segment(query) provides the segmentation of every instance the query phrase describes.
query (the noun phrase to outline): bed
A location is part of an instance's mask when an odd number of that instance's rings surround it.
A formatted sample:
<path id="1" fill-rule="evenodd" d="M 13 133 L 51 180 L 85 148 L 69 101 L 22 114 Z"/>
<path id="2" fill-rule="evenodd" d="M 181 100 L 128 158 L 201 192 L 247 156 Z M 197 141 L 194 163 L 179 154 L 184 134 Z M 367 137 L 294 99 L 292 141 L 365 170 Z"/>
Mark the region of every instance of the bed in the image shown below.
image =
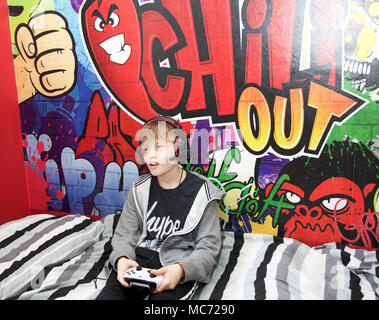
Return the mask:
<path id="1" fill-rule="evenodd" d="M 201 300 L 271 300 L 336 299 L 343 300 L 360 299 L 375 300 L 379 298 L 379 251 L 370 251 L 362 249 L 354 249 L 334 243 L 330 243 L 312 248 L 296 240 L 268 235 L 236 233 L 225 230 L 222 234 L 222 248 L 218 264 L 212 275 L 211 282 L 199 288 L 193 298 Z M 35 214 L 0 225 L 0 299 L 18 300 L 94 300 L 103 287 L 110 272 L 108 258 L 111 251 L 111 240 L 119 215 L 115 214 L 108 215 L 97 221 L 82 215 L 55 216 L 48 214 Z"/>

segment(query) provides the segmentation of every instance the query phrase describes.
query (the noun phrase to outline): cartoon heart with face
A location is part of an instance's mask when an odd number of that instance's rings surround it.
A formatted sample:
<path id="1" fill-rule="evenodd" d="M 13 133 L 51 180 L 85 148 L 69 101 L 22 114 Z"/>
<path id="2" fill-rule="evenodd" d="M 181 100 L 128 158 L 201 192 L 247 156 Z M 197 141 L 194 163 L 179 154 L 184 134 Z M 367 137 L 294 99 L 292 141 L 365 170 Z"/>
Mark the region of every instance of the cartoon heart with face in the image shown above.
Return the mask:
<path id="1" fill-rule="evenodd" d="M 86 0 L 81 7 L 81 22 L 84 39 L 92 61 L 104 85 L 121 106 L 127 109 L 135 116 L 141 120 L 146 120 L 158 115 L 152 108 L 145 88 L 140 78 L 142 57 L 142 43 L 139 17 L 136 10 L 136 4 L 131 0 Z"/>

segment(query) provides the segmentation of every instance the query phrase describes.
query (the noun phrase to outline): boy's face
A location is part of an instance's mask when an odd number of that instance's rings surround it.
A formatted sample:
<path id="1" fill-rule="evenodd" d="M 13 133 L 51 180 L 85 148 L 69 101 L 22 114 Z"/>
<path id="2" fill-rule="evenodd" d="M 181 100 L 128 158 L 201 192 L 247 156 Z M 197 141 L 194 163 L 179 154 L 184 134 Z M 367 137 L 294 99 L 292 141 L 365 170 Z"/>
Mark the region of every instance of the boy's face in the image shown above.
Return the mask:
<path id="1" fill-rule="evenodd" d="M 177 167 L 178 163 L 177 159 L 172 159 L 172 157 L 175 157 L 175 148 L 174 143 L 165 137 L 161 137 L 157 139 L 148 139 L 141 144 L 140 148 L 142 156 L 151 174 L 158 177 L 164 174 Z"/>

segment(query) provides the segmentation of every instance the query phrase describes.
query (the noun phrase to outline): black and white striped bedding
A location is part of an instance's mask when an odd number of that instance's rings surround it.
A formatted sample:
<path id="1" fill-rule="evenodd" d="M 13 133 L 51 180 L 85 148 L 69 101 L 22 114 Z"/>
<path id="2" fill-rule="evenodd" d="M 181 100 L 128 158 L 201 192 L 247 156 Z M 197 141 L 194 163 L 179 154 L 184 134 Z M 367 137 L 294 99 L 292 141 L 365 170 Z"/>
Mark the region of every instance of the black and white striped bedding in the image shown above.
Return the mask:
<path id="1" fill-rule="evenodd" d="M 268 235 L 246 234 L 222 232 L 222 249 L 219 262 L 213 273 L 211 282 L 201 287 L 193 298 L 203 300 L 240 299 L 379 299 L 379 252 L 354 249 L 333 244 L 327 244 L 315 248 L 311 248 L 293 239 L 283 239 Z M 75 216 L 56 217 L 44 215 L 27 217 L 0 227 L 0 299 L 8 298 L 27 299 L 94 299 L 103 287 L 109 273 L 108 260 L 111 249 L 111 239 L 119 215 L 108 215 L 100 221 L 94 221 L 79 215 Z M 60 253 L 56 256 L 49 253 L 50 248 Z M 48 231 L 52 234 L 44 238 L 42 234 Z M 37 247 L 44 252 L 33 254 Z M 45 261 L 43 268 L 39 266 L 41 261 Z M 58 239 L 56 243 L 51 239 Z M 66 240 L 72 244 L 65 244 Z"/>
<path id="2" fill-rule="evenodd" d="M 104 226 L 104 230 L 99 240 L 80 254 L 62 264 L 55 267 L 45 273 L 43 280 L 40 286 L 32 290 L 27 291 L 19 296 L 18 299 L 23 300 L 37 299 L 40 300 L 58 300 L 62 299 L 67 300 L 84 300 L 95 299 L 103 287 L 110 272 L 107 261 L 111 251 L 111 240 L 114 229 L 117 216 L 111 215 L 103 218 L 102 222 Z"/>
<path id="3" fill-rule="evenodd" d="M 250 299 L 285 300 L 292 299 L 321 300 L 379 299 L 379 251 L 369 251 L 362 249 L 353 249 L 331 243 L 312 248 L 296 240 L 265 235 L 224 232 L 220 261 L 212 276 L 211 282 L 198 291 L 195 298 L 204 300 L 235 299 L 245 300 Z"/>
<path id="4" fill-rule="evenodd" d="M 56 216 L 44 214 L 39 215 L 33 215 L 14 221 L 4 224 L 0 226 L 0 299 L 7 299 L 16 297 L 28 290 L 34 290 L 45 284 L 46 276 L 53 272 L 54 267 L 61 266 L 71 259 L 76 259 L 89 248 L 97 244 L 104 231 L 104 224 L 81 215 Z"/>

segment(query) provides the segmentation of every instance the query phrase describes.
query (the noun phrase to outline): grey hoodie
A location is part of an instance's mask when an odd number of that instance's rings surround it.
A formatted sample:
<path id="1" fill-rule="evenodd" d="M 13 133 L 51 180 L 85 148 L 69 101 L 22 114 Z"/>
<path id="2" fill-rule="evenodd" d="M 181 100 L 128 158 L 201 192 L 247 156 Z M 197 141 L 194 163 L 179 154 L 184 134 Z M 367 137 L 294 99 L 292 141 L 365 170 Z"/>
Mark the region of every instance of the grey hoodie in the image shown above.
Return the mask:
<path id="1" fill-rule="evenodd" d="M 181 282 L 193 280 L 203 283 L 209 282 L 212 271 L 216 264 L 221 246 L 221 234 L 218 209 L 219 202 L 225 194 L 221 191 L 206 178 L 197 173 L 191 172 L 201 178 L 204 182 L 197 194 L 186 219 L 183 228 L 173 233 L 166 238 L 163 243 L 159 253 L 160 262 L 164 266 L 173 264 L 179 261 L 183 262 L 183 267 L 185 275 Z M 137 178 L 129 192 L 112 240 L 112 252 L 110 256 L 110 263 L 116 269 L 116 263 L 117 259 L 123 256 L 133 260 L 136 260 L 135 248 L 143 242 L 147 235 L 146 224 L 146 218 L 151 180 L 151 174 L 145 174 Z"/>

